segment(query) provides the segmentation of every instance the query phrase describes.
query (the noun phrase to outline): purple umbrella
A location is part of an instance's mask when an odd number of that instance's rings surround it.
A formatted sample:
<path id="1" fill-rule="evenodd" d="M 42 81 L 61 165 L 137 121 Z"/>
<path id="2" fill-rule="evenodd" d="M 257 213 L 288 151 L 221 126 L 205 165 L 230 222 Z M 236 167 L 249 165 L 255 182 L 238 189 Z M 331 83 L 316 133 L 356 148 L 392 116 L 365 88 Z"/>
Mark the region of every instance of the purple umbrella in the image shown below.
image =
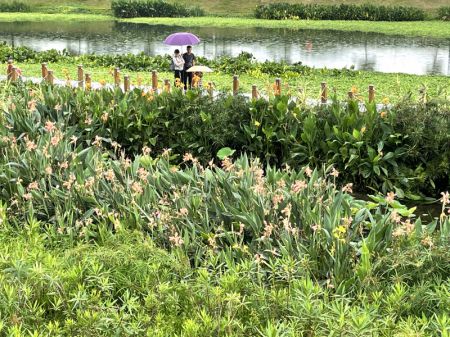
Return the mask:
<path id="1" fill-rule="evenodd" d="M 175 33 L 170 35 L 165 39 L 164 43 L 167 45 L 181 46 L 186 45 L 194 45 L 199 44 L 200 40 L 196 35 L 189 33 L 185 32 L 181 32 L 179 33 Z"/>

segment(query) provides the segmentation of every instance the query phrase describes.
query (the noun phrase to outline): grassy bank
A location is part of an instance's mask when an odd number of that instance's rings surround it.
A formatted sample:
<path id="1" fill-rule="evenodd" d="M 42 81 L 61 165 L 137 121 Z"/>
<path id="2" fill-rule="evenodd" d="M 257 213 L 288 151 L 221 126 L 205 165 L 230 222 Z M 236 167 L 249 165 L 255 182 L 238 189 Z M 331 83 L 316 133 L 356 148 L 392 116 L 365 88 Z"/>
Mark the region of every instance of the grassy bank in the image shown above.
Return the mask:
<path id="1" fill-rule="evenodd" d="M 450 22 L 433 21 L 419 22 L 374 22 L 352 21 L 317 21 L 295 20 L 286 20 L 282 21 L 247 18 L 202 17 L 200 18 L 141 18 L 118 20 L 123 22 L 127 22 L 154 25 L 167 25 L 185 27 L 217 27 L 240 28 L 252 28 L 256 27 L 267 28 L 304 29 L 345 31 L 372 32 L 392 35 L 415 36 L 437 38 L 450 38 Z M 41 22 L 56 21 L 60 22 L 91 21 L 111 21 L 115 19 L 111 16 L 98 14 L 60 14 L 24 13 L 0 13 L 0 22 L 20 22 L 24 21 L 35 22 Z"/>
<path id="2" fill-rule="evenodd" d="M 347 31 L 372 32 L 393 35 L 416 36 L 439 38 L 450 38 L 450 22 L 431 21 L 417 22 L 376 22 L 354 21 L 328 21 L 286 20 L 281 21 L 271 20 L 265 20 L 249 18 L 230 18 L 203 17 L 199 18 L 137 18 L 123 20 L 127 22 L 142 23 L 156 25 L 172 25 L 192 27 L 219 27 L 242 28 L 249 28 L 253 27 L 270 28 L 305 29 Z"/>
<path id="3" fill-rule="evenodd" d="M 56 21 L 60 22 L 75 21 L 111 21 L 115 19 L 111 16 L 99 14 L 65 14 L 57 13 L 53 14 L 39 13 L 0 13 L 0 22 L 20 22 L 24 21 L 33 22 L 39 22 Z"/>
<path id="4" fill-rule="evenodd" d="M 403 74 L 393 74 L 363 71 L 350 71 L 345 75 L 335 75 L 331 72 L 318 69 L 309 74 L 300 76 L 287 74 L 281 77 L 283 81 L 283 89 L 298 95 L 300 88 L 305 96 L 312 98 L 320 98 L 320 84 L 324 81 L 328 83 L 330 90 L 335 89 L 339 98 L 344 99 L 351 88 L 356 87 L 365 96 L 368 84 L 375 84 L 378 99 L 388 98 L 394 102 L 411 92 L 413 96 L 417 96 L 422 88 L 427 88 L 427 92 L 434 95 L 441 91 L 450 92 L 450 84 L 447 76 L 423 76 Z M 275 78 L 266 74 L 240 74 L 240 83 L 242 91 L 250 93 L 252 84 L 256 84 L 261 93 L 265 93 L 271 90 Z M 54 71 L 57 78 L 63 79 L 67 76 L 72 79 L 76 79 L 78 62 L 74 61 L 73 63 L 61 63 L 49 64 L 50 68 Z M 230 75 L 218 73 L 205 74 L 204 82 L 212 81 L 218 90 L 231 90 L 232 84 L 232 79 Z M 113 82 L 110 68 L 100 67 L 86 67 L 85 71 L 91 73 L 93 81 L 106 80 L 109 84 Z M 22 69 L 24 76 L 37 77 L 41 75 L 40 64 L 36 63 L 18 63 L 17 65 Z M 144 84 L 150 85 L 151 78 L 149 72 L 135 72 L 123 70 L 123 74 L 129 74 L 133 83 L 140 81 Z M 172 79 L 173 75 L 169 72 L 161 72 L 159 80 Z"/>

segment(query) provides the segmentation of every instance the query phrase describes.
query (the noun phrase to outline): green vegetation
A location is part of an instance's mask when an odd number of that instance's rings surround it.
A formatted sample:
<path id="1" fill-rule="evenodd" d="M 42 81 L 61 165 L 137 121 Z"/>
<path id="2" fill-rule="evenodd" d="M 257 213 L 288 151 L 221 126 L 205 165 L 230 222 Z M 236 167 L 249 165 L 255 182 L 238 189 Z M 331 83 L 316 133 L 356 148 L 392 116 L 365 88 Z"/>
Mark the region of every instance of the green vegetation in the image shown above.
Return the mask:
<path id="1" fill-rule="evenodd" d="M 205 12 L 198 7 L 194 8 L 189 8 L 179 4 L 174 4 L 161 0 L 135 0 L 131 1 L 127 0 L 113 0 L 111 6 L 114 16 L 122 18 L 145 17 L 180 17 L 203 16 Z"/>
<path id="2" fill-rule="evenodd" d="M 36 13 L 0 13 L 0 22 L 22 22 L 26 21 L 37 22 L 44 22 L 55 21 L 59 22 L 70 21 L 76 21 L 80 22 L 89 21 L 111 21 L 112 17 L 107 15 L 93 14 L 64 14 L 56 13 L 52 14 Z"/>
<path id="3" fill-rule="evenodd" d="M 337 21 L 295 20 L 268 20 L 249 18 L 197 17 L 195 18 L 142 18 L 120 19 L 121 22 L 142 23 L 156 25 L 173 25 L 183 27 L 215 27 L 248 28 L 254 27 L 271 28 L 303 29 L 320 30 L 371 32 L 393 35 L 415 36 L 419 36 L 435 38 L 450 38 L 450 22 L 441 21 L 411 22 L 384 22 L 350 21 Z M 61 14 L 57 13 L 53 14 L 29 13 L 0 13 L 0 22 L 19 22 L 28 21 L 32 22 L 65 21 L 111 21 L 113 17 L 106 15 L 82 14 Z"/>
<path id="4" fill-rule="evenodd" d="M 71 116 L 63 124 L 73 127 L 78 139 L 83 142 L 98 137 L 119 143 L 128 154 L 138 154 L 144 146 L 150 146 L 157 152 L 169 147 L 179 159 L 185 152 L 191 152 L 205 165 L 221 148 L 226 147 L 260 158 L 264 163 L 281 167 L 285 164 L 296 168 L 303 165 L 318 166 L 322 164 L 335 166 L 341 173 L 344 180 L 355 184 L 359 190 L 365 191 L 369 189 L 387 192 L 393 190 L 400 196 L 417 197 L 409 192 L 436 195 L 450 187 L 449 168 L 449 104 L 443 96 L 439 99 L 423 98 L 420 103 L 407 98 L 390 109 L 385 101 L 382 111 L 378 112 L 373 104 L 367 104 L 367 112 L 361 113 L 356 100 L 351 100 L 346 108 L 336 102 L 330 106 L 311 107 L 303 103 L 305 96 L 295 97 L 297 103 L 289 100 L 289 96 L 277 96 L 268 103 L 264 99 L 249 102 L 243 97 L 233 98 L 227 95 L 211 100 L 209 96 L 193 92 L 183 95 L 180 90 L 175 89 L 172 95 L 156 95 L 137 89 L 125 95 L 119 90 L 74 94 L 70 88 L 61 87 L 41 93 L 44 106 L 38 119 L 57 122 L 60 118 L 51 113 L 51 107 L 60 106 L 69 111 Z M 21 96 L 30 101 L 26 88 L 17 91 L 18 100 L 10 102 L 16 108 L 7 119 L 14 120 L 22 117 L 27 105 L 21 102 Z M 31 132 L 22 121 L 16 128 L 19 135 Z M 109 121 L 103 120 L 105 112 Z"/>
<path id="5" fill-rule="evenodd" d="M 450 6 L 445 6 L 447 7 L 443 7 L 439 8 L 438 13 L 438 19 L 446 21 L 450 21 Z"/>
<path id="6" fill-rule="evenodd" d="M 253 27 L 276 28 L 302 29 L 347 31 L 370 32 L 393 35 L 418 36 L 438 38 L 450 38 L 450 23 L 441 21 L 397 22 L 378 22 L 356 21 L 326 21 L 304 20 L 268 20 L 248 18 L 228 18 L 206 17 L 200 17 L 198 18 L 136 18 L 122 20 L 126 22 L 142 23 L 156 25 L 173 25 L 187 27 L 225 27 L 246 28 Z"/>
<path id="7" fill-rule="evenodd" d="M 425 12 L 420 9 L 412 7 L 394 6 L 396 7 L 377 6 L 369 4 L 357 5 L 347 5 L 343 4 L 337 5 L 299 4 L 277 3 L 271 3 L 264 5 L 259 5 L 255 10 L 255 17 L 261 19 L 281 20 L 292 19 L 297 20 L 301 19 L 316 20 L 352 20 L 375 21 L 423 21 L 425 18 Z"/>
<path id="8" fill-rule="evenodd" d="M 26 0 L 26 3 L 36 11 L 58 13 L 82 12 L 109 13 L 111 6 L 111 0 Z M 247 16 L 252 14 L 257 5 L 262 3 L 258 0 L 250 0 L 246 1 L 236 0 L 229 0 L 225 1 L 221 0 L 174 0 L 169 2 L 171 2 L 188 6 L 198 6 L 203 9 L 208 13 L 214 15 L 239 16 L 245 15 Z M 387 6 L 410 6 L 423 9 L 432 14 L 440 7 L 444 6 L 448 6 L 448 0 L 436 0 L 432 1 L 414 0 L 381 0 L 376 4 Z M 331 5 L 337 3 L 332 0 L 301 0 L 276 0 L 270 2 L 275 3 L 289 2 L 288 3 L 320 4 Z M 367 1 L 357 0 L 341 0 L 340 3 L 349 4 L 360 4 L 367 3 Z M 11 2 L 8 0 L 0 0 L 0 2 Z"/>
<path id="9" fill-rule="evenodd" d="M 370 201 L 357 200 L 351 194 L 352 187 L 335 168 L 326 166 L 277 169 L 243 155 L 232 161 L 233 150 L 225 149 L 218 151 L 223 161 L 213 160 L 207 165 L 190 153 L 177 157 L 178 148 L 161 150 L 166 136 L 186 141 L 218 123 L 229 123 L 227 115 L 250 103 L 253 119 L 248 127 L 268 128 L 279 114 L 286 97 L 248 103 L 240 96 L 219 98 L 217 107 L 196 92 L 155 95 L 151 93 L 89 90 L 2 83 L 0 90 L 0 245 L 0 333 L 13 336 L 112 336 L 203 336 L 211 334 L 227 336 L 326 336 L 332 332 L 348 336 L 407 336 L 412 334 L 443 335 L 448 334 L 450 206 L 448 193 L 442 193 L 442 215 L 428 223 L 414 216 L 414 208 L 409 209 L 398 202 L 394 193 L 373 195 Z M 298 106 L 286 115 L 298 114 L 300 127 L 307 127 L 311 118 L 341 118 L 342 124 L 370 117 L 374 112 L 336 116 L 337 107 L 316 110 Z M 130 137 L 140 142 L 141 131 L 152 126 L 166 134 L 150 147 L 133 148 Z M 212 115 L 200 120 L 198 108 Z M 391 117 L 386 115 L 386 128 L 393 125 Z M 187 107 L 176 116 L 179 106 Z M 250 144 L 260 146 L 256 137 Z"/>
<path id="10" fill-rule="evenodd" d="M 13 2 L 0 2 L 0 12 L 27 12 L 31 11 L 31 7 L 24 3 L 16 1 L 11 1 Z"/>

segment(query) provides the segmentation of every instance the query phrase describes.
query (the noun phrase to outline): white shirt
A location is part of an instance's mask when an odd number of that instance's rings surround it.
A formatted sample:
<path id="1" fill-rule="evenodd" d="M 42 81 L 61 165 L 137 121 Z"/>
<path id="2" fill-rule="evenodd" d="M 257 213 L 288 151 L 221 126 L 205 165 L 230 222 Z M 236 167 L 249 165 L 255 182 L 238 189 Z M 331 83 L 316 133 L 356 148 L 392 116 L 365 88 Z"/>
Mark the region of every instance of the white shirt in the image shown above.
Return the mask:
<path id="1" fill-rule="evenodd" d="M 172 57 L 173 62 L 175 67 L 174 67 L 175 69 L 173 70 L 183 70 L 184 68 L 184 64 L 185 62 L 181 54 L 178 54 L 178 56 L 174 55 Z"/>

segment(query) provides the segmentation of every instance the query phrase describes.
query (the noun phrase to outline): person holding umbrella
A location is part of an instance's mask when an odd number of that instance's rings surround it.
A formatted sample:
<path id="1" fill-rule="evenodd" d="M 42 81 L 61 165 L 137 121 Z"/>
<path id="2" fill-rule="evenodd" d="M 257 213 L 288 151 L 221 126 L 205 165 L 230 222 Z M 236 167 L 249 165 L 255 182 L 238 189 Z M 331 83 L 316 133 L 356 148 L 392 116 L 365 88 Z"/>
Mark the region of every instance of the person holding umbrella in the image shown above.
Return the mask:
<path id="1" fill-rule="evenodd" d="M 192 45 L 196 45 L 196 44 L 200 43 L 200 39 L 195 35 L 191 33 L 185 32 L 180 32 L 178 33 L 174 33 L 168 36 L 164 41 L 165 45 L 178 46 L 187 46 L 187 52 L 182 55 L 185 62 L 182 73 L 182 80 L 186 90 L 188 82 L 190 88 L 192 84 L 192 74 L 186 71 L 194 65 L 196 60 L 195 56 L 192 52 Z"/>
<path id="2" fill-rule="evenodd" d="M 190 88 L 192 88 L 192 84 L 193 74 L 192 72 L 187 72 L 187 70 L 194 66 L 195 66 L 196 57 L 195 56 L 192 52 L 192 46 L 187 46 L 187 52 L 183 54 L 184 63 L 183 78 L 183 83 L 185 88 L 189 88 L 187 87 L 188 83 Z"/>

